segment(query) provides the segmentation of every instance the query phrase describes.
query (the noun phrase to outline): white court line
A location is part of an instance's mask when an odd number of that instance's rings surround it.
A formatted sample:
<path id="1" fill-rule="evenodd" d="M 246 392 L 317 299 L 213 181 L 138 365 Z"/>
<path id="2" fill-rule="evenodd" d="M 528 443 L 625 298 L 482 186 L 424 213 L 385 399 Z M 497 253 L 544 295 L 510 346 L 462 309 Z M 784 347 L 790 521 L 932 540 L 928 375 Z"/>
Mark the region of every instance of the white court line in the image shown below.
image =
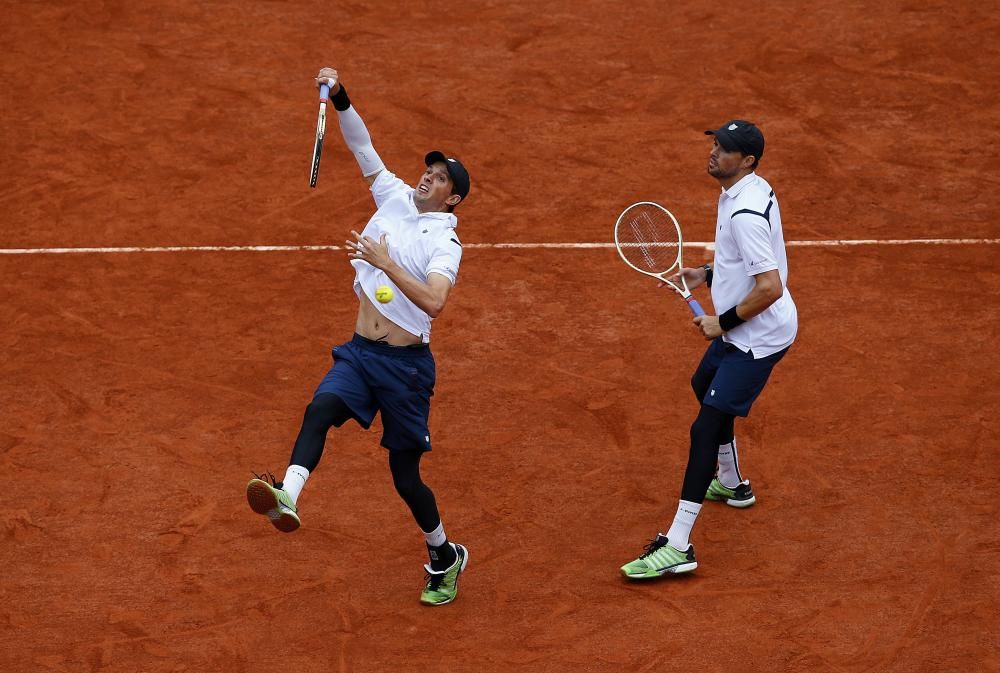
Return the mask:
<path id="1" fill-rule="evenodd" d="M 65 254 L 107 254 L 163 252 L 283 252 L 306 251 L 332 251 L 347 250 L 346 246 L 328 245 L 296 245 L 274 246 L 259 245 L 255 246 L 172 246 L 150 247 L 84 247 L 62 248 L 0 248 L 0 255 Z M 786 241 L 786 247 L 892 246 L 909 245 L 985 245 L 1000 244 L 1000 239 L 859 239 Z M 614 248 L 614 243 L 608 242 L 590 243 L 468 243 L 463 246 L 468 249 L 591 249 Z M 684 247 L 713 249 L 714 242 L 686 242 Z"/>

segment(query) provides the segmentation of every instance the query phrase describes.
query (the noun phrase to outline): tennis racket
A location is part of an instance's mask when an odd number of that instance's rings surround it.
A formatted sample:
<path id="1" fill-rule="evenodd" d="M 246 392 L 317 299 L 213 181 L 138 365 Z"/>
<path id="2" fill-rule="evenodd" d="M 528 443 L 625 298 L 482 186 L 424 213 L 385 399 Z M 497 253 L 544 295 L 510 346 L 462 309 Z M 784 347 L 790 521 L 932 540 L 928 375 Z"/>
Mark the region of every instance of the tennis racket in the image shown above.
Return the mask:
<path id="1" fill-rule="evenodd" d="M 691 294 L 683 275 L 680 276 L 680 285 L 668 280 L 668 276 L 683 270 L 682 254 L 683 242 L 680 226 L 674 215 L 661 205 L 651 202 L 638 202 L 625 209 L 618 218 L 614 230 L 615 244 L 622 259 L 632 268 L 641 273 L 658 279 L 676 290 L 686 302 L 695 316 L 705 315 L 704 310 Z"/>
<path id="2" fill-rule="evenodd" d="M 320 85 L 319 98 L 319 109 L 312 160 L 310 180 L 310 187 L 315 188 L 317 183 L 325 133 L 326 119 L 326 107 L 329 100 L 329 95 L 330 87 L 325 83 Z"/>

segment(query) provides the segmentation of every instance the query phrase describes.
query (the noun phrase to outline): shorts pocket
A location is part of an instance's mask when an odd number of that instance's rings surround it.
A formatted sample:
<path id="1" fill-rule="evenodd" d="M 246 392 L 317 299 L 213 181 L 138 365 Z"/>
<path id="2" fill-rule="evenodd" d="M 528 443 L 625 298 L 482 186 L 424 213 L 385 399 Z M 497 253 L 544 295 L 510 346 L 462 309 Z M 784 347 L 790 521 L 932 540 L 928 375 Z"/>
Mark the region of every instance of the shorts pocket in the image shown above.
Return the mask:
<path id="1" fill-rule="evenodd" d="M 435 379 L 434 370 L 411 365 L 405 368 L 405 378 L 408 387 L 411 391 L 422 393 L 429 396 L 433 395 L 433 390 L 435 383 Z"/>

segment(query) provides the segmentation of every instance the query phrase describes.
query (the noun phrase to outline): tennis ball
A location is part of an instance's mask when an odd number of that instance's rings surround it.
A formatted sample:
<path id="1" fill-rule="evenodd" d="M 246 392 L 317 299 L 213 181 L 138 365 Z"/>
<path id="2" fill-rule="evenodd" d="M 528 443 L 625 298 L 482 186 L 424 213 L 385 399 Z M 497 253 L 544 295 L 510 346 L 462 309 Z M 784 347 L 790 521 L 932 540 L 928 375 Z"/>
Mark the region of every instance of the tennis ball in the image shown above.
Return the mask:
<path id="1" fill-rule="evenodd" d="M 391 288 L 385 285 L 377 287 L 375 294 L 376 299 L 381 303 L 387 303 L 393 300 L 393 292 Z"/>

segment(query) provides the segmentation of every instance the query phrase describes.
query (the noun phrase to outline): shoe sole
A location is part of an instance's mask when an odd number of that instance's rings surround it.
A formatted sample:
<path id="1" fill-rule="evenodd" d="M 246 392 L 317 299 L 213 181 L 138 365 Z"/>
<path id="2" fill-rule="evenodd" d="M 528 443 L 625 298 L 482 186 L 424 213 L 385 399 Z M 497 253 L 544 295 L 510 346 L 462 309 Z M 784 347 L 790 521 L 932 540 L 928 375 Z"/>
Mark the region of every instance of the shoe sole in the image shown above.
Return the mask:
<path id="1" fill-rule="evenodd" d="M 255 513 L 267 516 L 273 526 L 281 532 L 289 533 L 299 529 L 300 521 L 296 515 L 282 511 L 277 497 L 269 486 L 261 480 L 253 480 L 248 484 L 246 492 L 248 503 Z"/>
<path id="2" fill-rule="evenodd" d="M 623 576 L 629 579 L 637 580 L 648 579 L 652 579 L 670 574 L 680 574 L 693 571 L 698 567 L 697 561 L 679 564 L 665 569 L 652 571 L 652 573 L 638 574 L 629 574 L 622 569 Z"/>
<path id="3" fill-rule="evenodd" d="M 469 559 L 469 554 L 467 548 L 455 542 L 456 547 L 461 547 L 464 552 L 464 555 L 461 567 L 455 581 L 455 592 L 453 597 L 445 601 L 437 603 L 430 603 L 421 601 L 422 604 L 431 607 L 436 607 L 446 605 L 454 601 L 457 597 L 460 577 L 467 567 Z"/>

